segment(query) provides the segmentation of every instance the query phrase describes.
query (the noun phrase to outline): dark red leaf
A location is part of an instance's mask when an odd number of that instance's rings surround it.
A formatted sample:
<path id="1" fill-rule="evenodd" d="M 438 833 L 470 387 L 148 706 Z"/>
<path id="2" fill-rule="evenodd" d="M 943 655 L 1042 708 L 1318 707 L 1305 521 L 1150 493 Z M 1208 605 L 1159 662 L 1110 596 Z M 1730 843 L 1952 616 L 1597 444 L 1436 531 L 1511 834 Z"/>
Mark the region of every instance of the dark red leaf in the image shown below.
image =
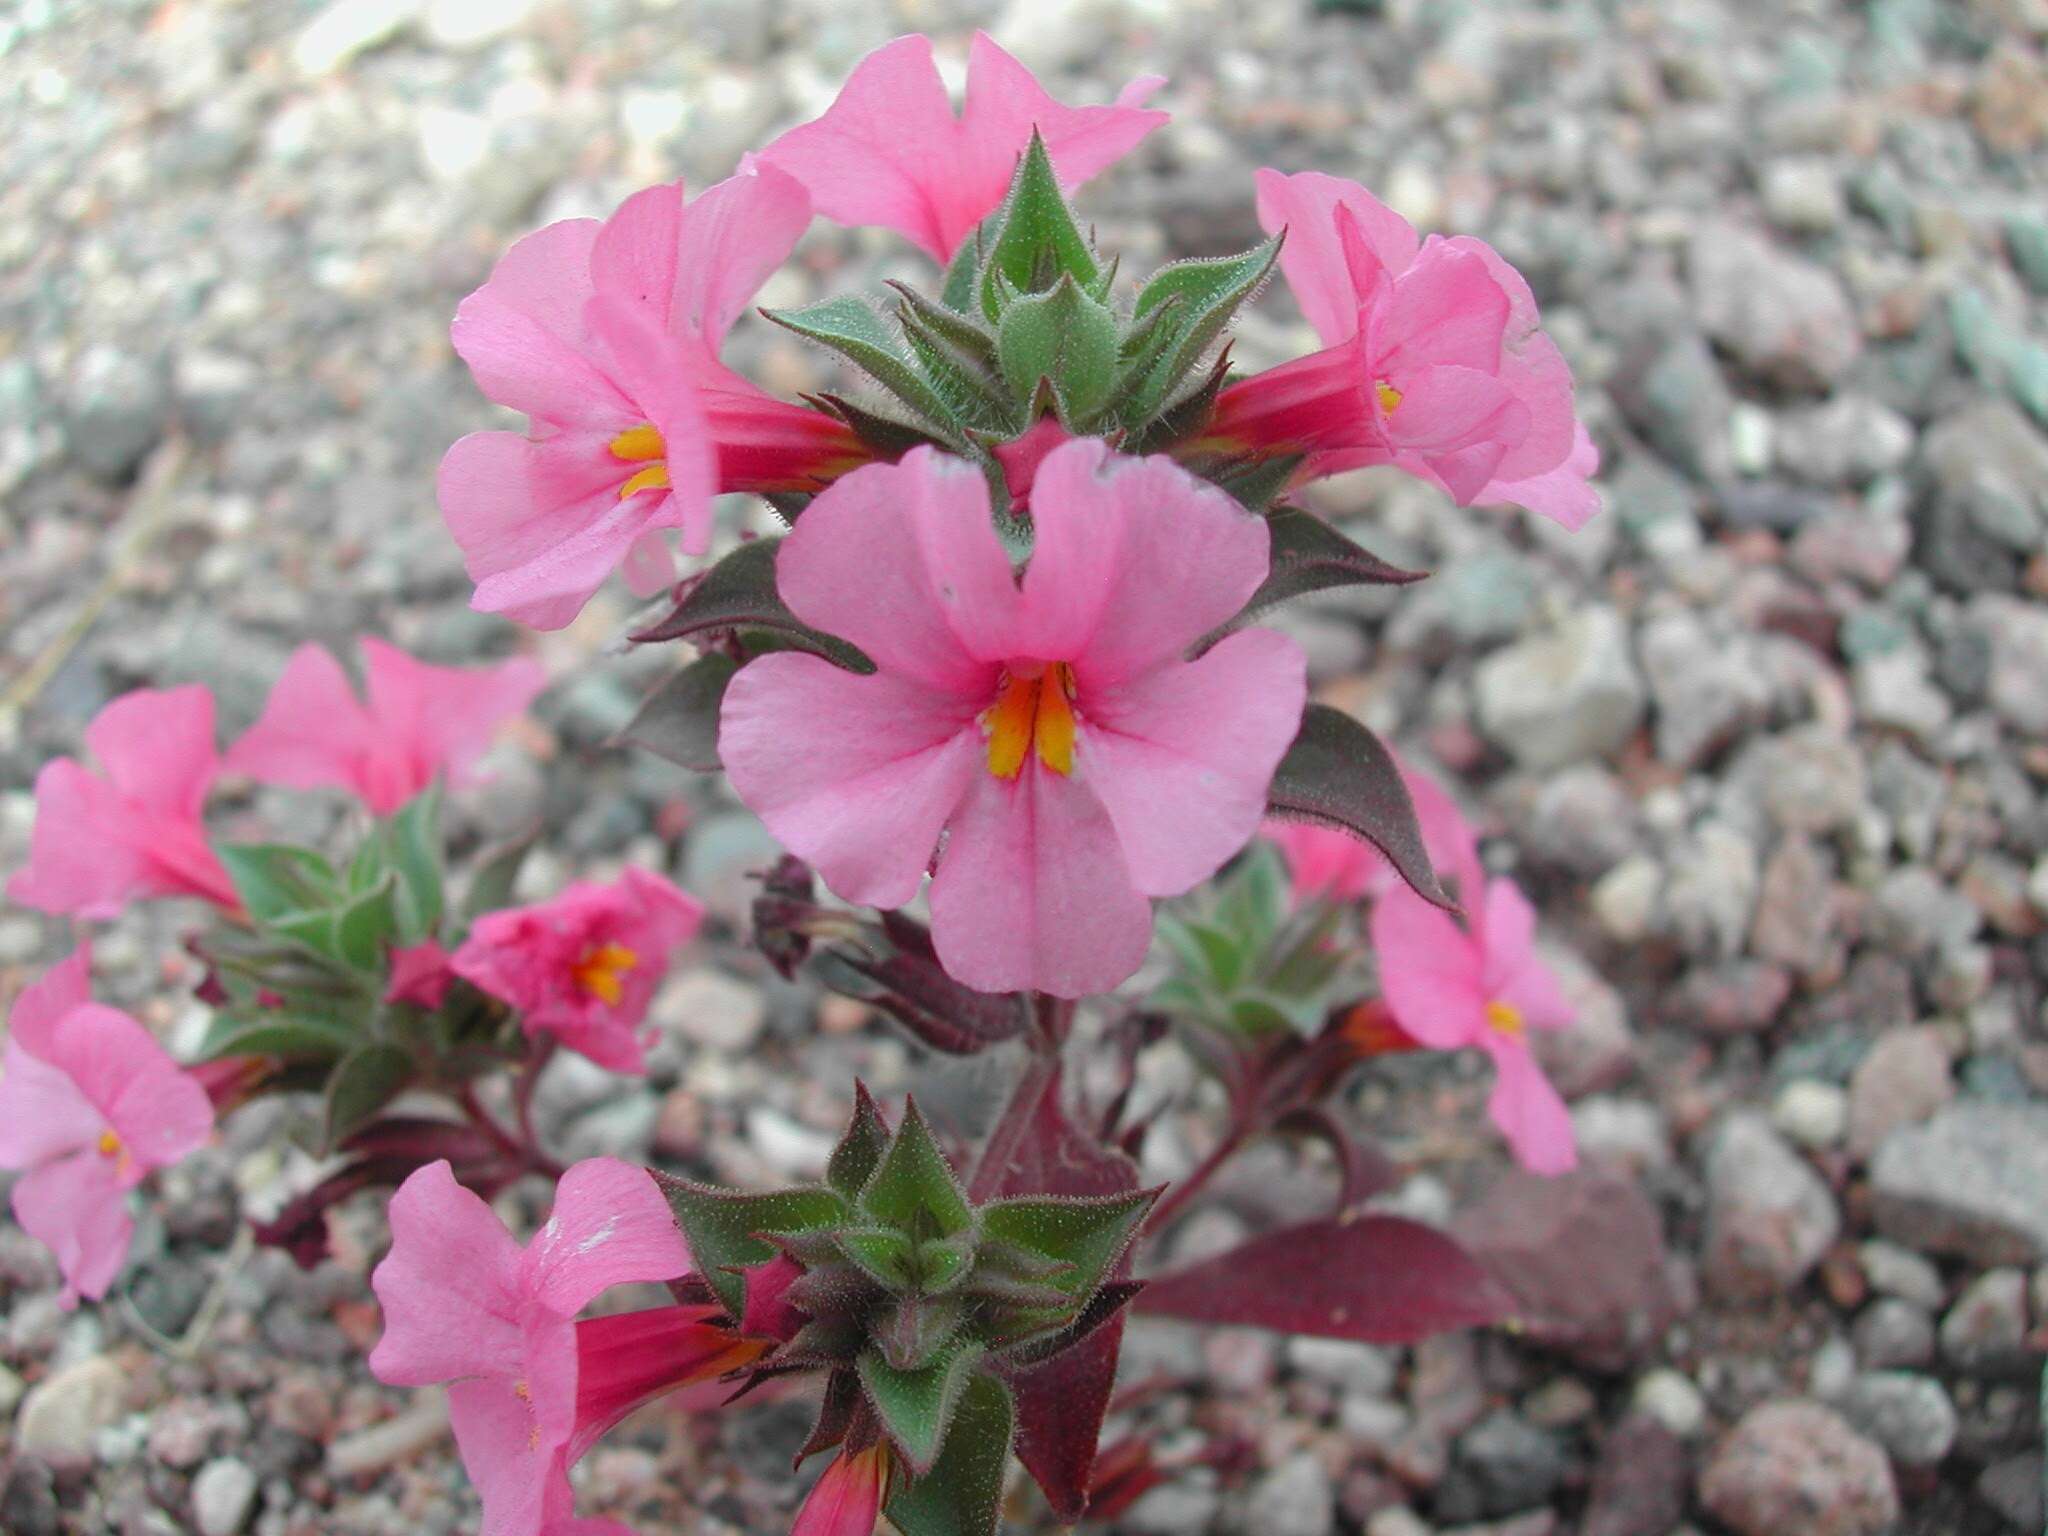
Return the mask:
<path id="1" fill-rule="evenodd" d="M 1343 712 L 1326 705 L 1311 704 L 1305 709 L 1300 731 L 1275 773 L 1269 792 L 1270 810 L 1281 819 L 1306 821 L 1345 830 L 1374 844 L 1415 892 L 1448 911 L 1458 910 L 1436 880 L 1408 789 L 1390 752 L 1371 731 Z"/>
<path id="2" fill-rule="evenodd" d="M 1135 1305 L 1144 1312 L 1211 1324 L 1261 1327 L 1284 1332 L 1379 1343 L 1407 1343 L 1441 1332 L 1498 1321 L 1510 1312 L 1513 1300 L 1459 1244 L 1435 1229 L 1398 1217 L 1374 1216 L 1347 1222 L 1310 1222 L 1264 1234 L 1218 1257 L 1151 1281 Z"/>

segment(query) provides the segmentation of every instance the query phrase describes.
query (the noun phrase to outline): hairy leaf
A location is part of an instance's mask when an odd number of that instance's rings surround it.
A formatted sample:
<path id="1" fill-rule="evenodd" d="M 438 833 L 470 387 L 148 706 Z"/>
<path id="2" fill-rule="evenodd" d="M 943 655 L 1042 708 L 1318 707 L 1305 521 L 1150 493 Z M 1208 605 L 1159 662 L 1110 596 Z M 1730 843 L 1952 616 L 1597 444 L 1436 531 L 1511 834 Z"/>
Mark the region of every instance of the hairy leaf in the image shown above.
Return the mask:
<path id="1" fill-rule="evenodd" d="M 775 563 L 780 537 L 757 539 L 744 543 L 702 574 L 663 621 L 631 638 L 642 643 L 681 639 L 711 630 L 765 630 L 798 647 L 858 673 L 873 673 L 875 665 L 853 645 L 802 624 L 782 601 L 775 583 Z"/>
<path id="2" fill-rule="evenodd" d="M 327 1081 L 323 1105 L 323 1144 L 329 1151 L 375 1116 L 413 1080 L 417 1069 L 413 1056 L 396 1046 L 381 1042 L 368 1042 L 356 1048 L 340 1061 Z"/>
<path id="3" fill-rule="evenodd" d="M 1074 1267 L 1051 1280 L 1076 1301 L 1089 1297 L 1121 1255 L 1159 1194 L 1156 1189 L 1092 1197 L 1022 1197 L 995 1202 L 982 1208 L 982 1230 L 988 1238 L 1013 1242 Z"/>
<path id="4" fill-rule="evenodd" d="M 668 677 L 645 701 L 618 738 L 621 743 L 642 747 L 691 771 L 716 772 L 722 767 L 717 750 L 719 711 L 726 686 L 739 665 L 725 654 L 705 654 Z"/>
<path id="5" fill-rule="evenodd" d="M 250 845 L 226 844 L 215 850 L 229 875 L 242 906 L 257 923 L 272 924 L 291 915 L 330 907 L 342 897 L 341 880 L 327 860 L 312 849 L 282 844 Z"/>
<path id="6" fill-rule="evenodd" d="M 743 1316 L 745 1297 L 744 1278 L 733 1270 L 767 1262 L 775 1256 L 776 1247 L 758 1234 L 805 1232 L 842 1224 L 849 1215 L 847 1204 L 833 1189 L 818 1187 L 749 1194 L 702 1185 L 655 1171 L 654 1175 L 672 1209 L 698 1270 L 734 1317 Z"/>
<path id="7" fill-rule="evenodd" d="M 799 310 L 762 311 L 766 318 L 841 355 L 876 381 L 883 389 L 951 441 L 957 442 L 961 423 L 927 376 L 903 353 L 882 318 L 862 298 L 851 294 L 838 296 Z"/>
<path id="8" fill-rule="evenodd" d="M 1069 275 L 1048 291 L 1018 298 L 1002 316 L 998 342 L 1002 374 L 1017 400 L 1029 400 L 1042 380 L 1051 382 L 1064 424 L 1073 429 L 1090 420 L 1109 399 L 1115 386 L 1118 343 L 1116 318 L 1108 307 L 1087 296 Z"/>
<path id="9" fill-rule="evenodd" d="M 982 311 L 990 321 L 999 321 L 1013 295 L 1041 291 L 1052 286 L 1065 274 L 1086 286 L 1098 277 L 1099 268 L 1061 190 L 1041 137 L 1034 131 L 1003 206 L 980 281 Z"/>
<path id="10" fill-rule="evenodd" d="M 864 1082 L 855 1081 L 855 1108 L 850 1124 L 830 1156 L 826 1174 L 828 1184 L 849 1199 L 856 1197 L 879 1163 L 889 1144 L 890 1132 Z"/>
<path id="11" fill-rule="evenodd" d="M 888 1503 L 886 1514 L 903 1536 L 995 1536 L 999 1521 L 1003 1488 L 1014 1431 L 1015 1413 L 1008 1388 L 988 1374 L 974 1374 L 965 1385 L 942 1451 L 931 1471 L 900 1490 Z"/>
<path id="12" fill-rule="evenodd" d="M 962 1339 L 921 1369 L 904 1371 L 890 1366 L 879 1348 L 864 1350 L 857 1361 L 860 1380 L 867 1397 L 890 1438 L 917 1475 L 933 1470 L 969 1377 L 984 1353 L 980 1344 Z"/>
<path id="13" fill-rule="evenodd" d="M 877 1221 L 923 1238 L 931 1236 L 949 1236 L 970 1226 L 974 1216 L 953 1172 L 913 1099 L 888 1149 L 862 1191 L 859 1206 Z"/>
<path id="14" fill-rule="evenodd" d="M 1338 709 L 1311 703 L 1305 710 L 1301 729 L 1277 770 L 1269 792 L 1270 810 L 1280 818 L 1309 821 L 1346 830 L 1374 844 L 1418 895 L 1447 910 L 1456 911 L 1456 904 L 1443 892 L 1432 869 L 1411 798 L 1392 755 L 1371 731 Z"/>
<path id="15" fill-rule="evenodd" d="M 1127 425 L 1136 426 L 1156 414 L 1223 331 L 1234 314 L 1265 282 L 1279 253 L 1282 237 L 1277 234 L 1249 252 L 1233 257 L 1183 261 L 1156 272 L 1140 292 L 1135 315 L 1141 323 L 1153 309 L 1171 302 L 1177 306 L 1169 340 L 1138 370 L 1127 370 L 1122 391 L 1127 397 L 1121 412 Z"/>

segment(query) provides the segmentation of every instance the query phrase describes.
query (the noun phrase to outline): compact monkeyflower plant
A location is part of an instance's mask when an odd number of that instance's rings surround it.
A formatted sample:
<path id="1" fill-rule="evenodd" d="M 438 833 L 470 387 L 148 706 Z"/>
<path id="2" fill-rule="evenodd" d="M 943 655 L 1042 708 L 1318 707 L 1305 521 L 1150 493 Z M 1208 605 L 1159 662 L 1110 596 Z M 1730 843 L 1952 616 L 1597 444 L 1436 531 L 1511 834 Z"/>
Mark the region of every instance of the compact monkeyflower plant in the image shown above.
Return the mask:
<path id="1" fill-rule="evenodd" d="M 94 1043 L 139 1029 L 83 1000 L 81 959 L 23 999 L 0 1090 L 33 1105 L 0 1139 L 24 1221 L 60 1251 L 73 1290 L 103 1293 L 126 1243 L 116 1197 L 205 1135 L 211 1116 L 256 1093 L 306 1094 L 334 1166 L 258 1230 L 313 1263 L 335 1201 L 395 1185 L 373 1370 L 393 1385 L 448 1383 L 457 1444 L 482 1499 L 485 1536 L 622 1536 L 625 1526 L 577 1516 L 571 1468 L 603 1433 L 657 1397 L 703 1412 L 766 1387 L 808 1403 L 814 1482 L 791 1503 L 795 1536 L 989 1536 L 1023 1496 L 1064 1524 L 1111 1517 L 1178 1469 L 1241 1460 L 1225 1442 L 1167 1457 L 1134 1434 L 1101 1443 L 1130 1313 L 1388 1343 L 1508 1318 L 1508 1291 L 1447 1234 L 1368 1205 L 1399 1173 L 1348 1109 L 1349 1087 L 1398 1052 L 1477 1052 L 1493 1074 L 1489 1109 L 1517 1159 L 1543 1173 L 1573 1166 L 1572 1126 L 1531 1045 L 1571 1017 L 1520 890 L 1488 870 L 1455 802 L 1344 711 L 1310 700 L 1301 650 L 1259 616 L 1309 591 L 1416 581 L 1289 500 L 1305 482 L 1370 464 L 1414 474 L 1460 504 L 1511 503 L 1574 528 L 1594 514 L 1597 455 L 1528 284 L 1481 240 L 1423 235 L 1352 181 L 1266 170 L 1248 190 L 1268 237 L 1248 252 L 1130 275 L 1073 215 L 1067 196 L 1163 125 L 1145 78 L 1102 107 L 1059 103 L 990 39 L 975 37 L 957 112 L 924 37 L 902 37 L 861 61 L 835 103 L 694 194 L 665 185 L 519 240 L 456 313 L 452 339 L 483 393 L 528 419 L 452 445 L 437 490 L 484 610 L 559 629 L 616 573 L 653 607 L 631 638 L 690 647 L 625 739 L 728 783 L 787 852 L 760 880 L 751 939 L 771 965 L 867 1002 L 930 1052 L 1005 1052 L 1017 1078 L 982 1135 L 850 1089 L 850 1123 L 815 1183 L 744 1192 L 604 1157 L 561 1168 L 534 1134 L 533 1085 L 559 1046 L 619 1073 L 644 1070 L 654 989 L 702 917 L 694 898 L 644 868 L 513 904 L 512 858 L 484 857 L 456 897 L 437 812 L 542 681 L 529 663 L 451 673 L 366 640 L 362 691 L 325 651 L 301 650 L 254 730 L 220 755 L 203 689 L 118 700 L 86 734 L 97 765 L 44 769 L 31 859 L 9 894 L 46 910 L 102 919 L 136 896 L 198 896 L 217 916 L 197 941 L 215 1014 L 196 1079 L 138 1040 L 126 1076 L 99 1070 Z M 828 353 L 845 377 L 802 401 L 778 400 L 725 365 L 724 340 L 815 218 L 895 231 L 933 261 L 932 280 L 763 314 Z M 1322 1143 L 1340 1175 L 1331 1211 L 1176 1270 L 1152 1250 L 1239 1150 L 1266 1137 Z M 350 852 L 213 840 L 203 824 L 210 790 L 242 776 L 359 801 Z M 1134 1111 L 1140 1049 L 1169 1035 L 1198 1062 L 1226 1117 L 1193 1166 L 1162 1182 L 1142 1176 L 1154 1115 Z M 1278 271 L 1323 347 L 1248 377 L 1231 366 L 1230 324 Z M 523 1247 L 485 1203 L 527 1174 L 556 1180 L 553 1215 Z M 716 499 L 764 497 L 783 531 L 721 536 Z M 666 1284 L 666 1304 L 578 1317 L 615 1285 Z M 56 1222 L 48 1190 L 91 1191 Z"/>

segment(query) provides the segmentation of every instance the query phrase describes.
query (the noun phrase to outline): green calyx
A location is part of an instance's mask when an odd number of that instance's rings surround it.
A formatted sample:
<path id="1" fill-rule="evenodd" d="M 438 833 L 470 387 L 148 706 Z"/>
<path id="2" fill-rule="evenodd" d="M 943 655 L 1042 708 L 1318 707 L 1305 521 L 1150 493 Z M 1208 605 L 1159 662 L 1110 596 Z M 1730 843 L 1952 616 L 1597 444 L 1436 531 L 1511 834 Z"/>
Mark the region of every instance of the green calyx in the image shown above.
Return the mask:
<path id="1" fill-rule="evenodd" d="M 1127 301 L 1114 298 L 1119 263 L 1103 259 L 1071 210 L 1043 141 L 1034 135 L 1002 204 L 954 256 L 934 297 L 896 283 L 892 316 L 855 296 L 840 296 L 799 310 L 766 312 L 769 318 L 854 364 L 885 397 L 871 404 L 819 397 L 881 453 L 899 454 L 907 441 L 926 441 L 984 462 L 998 484 L 991 451 L 1050 415 L 1076 435 L 1101 435 L 1158 448 L 1201 427 L 1223 375 L 1215 360 L 1231 319 L 1270 275 L 1281 244 L 1278 236 L 1239 256 L 1174 263 L 1156 273 Z"/>
<path id="2" fill-rule="evenodd" d="M 1012 1197 L 974 1205 L 914 1101 L 892 1131 L 864 1089 L 819 1185 L 760 1194 L 736 1193 L 657 1175 L 704 1278 L 733 1317 L 766 1316 L 748 1304 L 773 1275 L 782 1288 L 776 1346 L 758 1364 L 764 1372 L 826 1371 L 832 1421 L 871 1426 L 888 1440 L 905 1481 L 890 1504 L 892 1520 L 915 1536 L 991 1531 L 1013 1416 L 1004 1369 L 1049 1358 L 1121 1306 L 1133 1288 L 1111 1278 L 1157 1191 L 1094 1198 Z M 806 1453 L 840 1444 L 848 1430 L 822 1418 Z"/>

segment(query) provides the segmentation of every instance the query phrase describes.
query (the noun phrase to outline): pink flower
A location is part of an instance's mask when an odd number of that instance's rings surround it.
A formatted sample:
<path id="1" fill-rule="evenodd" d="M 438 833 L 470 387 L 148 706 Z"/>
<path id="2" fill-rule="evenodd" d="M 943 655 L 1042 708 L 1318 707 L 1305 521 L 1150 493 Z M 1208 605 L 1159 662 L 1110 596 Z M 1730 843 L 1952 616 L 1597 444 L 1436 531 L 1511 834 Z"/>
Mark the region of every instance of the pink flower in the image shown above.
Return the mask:
<path id="1" fill-rule="evenodd" d="M 385 1332 L 369 1358 L 373 1373 L 391 1385 L 415 1386 L 449 1381 L 451 1418 L 462 1458 L 484 1502 L 483 1536 L 533 1536 L 572 1518 L 567 1468 L 609 1424 L 588 1416 L 617 1406 L 609 1379 L 617 1351 L 586 1350 L 583 1328 L 621 1327 L 626 1319 L 608 1318 L 577 1326 L 574 1315 L 608 1286 L 676 1278 L 688 1268 L 689 1255 L 665 1202 L 646 1171 L 611 1158 L 576 1163 L 560 1180 L 553 1215 L 523 1250 L 479 1197 L 457 1184 L 446 1160 L 413 1172 L 390 1202 L 392 1248 L 371 1278 L 385 1315 Z M 734 1339 L 728 1330 L 704 1328 L 698 1338 L 670 1328 L 659 1357 L 679 1385 L 729 1351 Z M 653 1355 L 645 1346 L 625 1354 L 644 1381 Z"/>
<path id="2" fill-rule="evenodd" d="M 872 1536 L 886 1492 L 891 1464 L 887 1442 L 879 1440 L 862 1451 L 842 1451 L 813 1486 L 792 1526 L 791 1536 Z"/>
<path id="3" fill-rule="evenodd" d="M 645 1069 L 640 1027 L 674 949 L 694 935 L 702 919 L 703 905 L 670 882 L 644 870 L 629 867 L 614 885 L 577 881 L 549 902 L 488 913 L 478 919 L 449 964 L 455 973 L 520 1010 L 526 1032 L 550 1031 L 570 1048 L 615 1071 L 637 1073 Z"/>
<path id="4" fill-rule="evenodd" d="M 530 417 L 532 433 L 482 432 L 462 438 L 445 455 L 439 472 L 439 505 L 478 585 L 473 605 L 545 629 L 567 625 L 614 569 L 624 566 L 634 591 L 649 595 L 674 577 L 666 531 L 678 530 L 685 553 L 709 549 L 713 495 L 721 491 L 811 490 L 867 455 L 848 428 L 822 413 L 771 399 L 717 360 L 725 334 L 765 279 L 785 260 L 810 219 L 810 201 L 800 183 L 772 167 L 755 166 L 685 202 L 681 184 L 653 187 L 627 200 L 608 220 L 559 221 L 519 241 L 459 308 L 451 336 L 485 395 Z"/>
<path id="5" fill-rule="evenodd" d="M 1543 1174 L 1565 1173 L 1577 1164 L 1574 1137 L 1567 1108 L 1534 1059 L 1527 1031 L 1567 1027 L 1574 1016 L 1553 975 L 1534 954 L 1535 912 L 1512 881 L 1497 877 L 1485 885 L 1483 902 L 1468 901 L 1466 927 L 1404 888 L 1389 889 L 1372 912 L 1370 932 L 1380 965 L 1383 996 L 1400 1030 L 1431 1049 L 1448 1050 L 1476 1047 L 1492 1058 L 1497 1076 L 1488 1111 L 1526 1167 Z"/>
<path id="6" fill-rule="evenodd" d="M 1017 163 L 1037 128 L 1063 188 L 1074 189 L 1116 161 L 1167 120 L 1167 113 L 1140 107 L 1165 81 L 1147 76 L 1130 82 L 1111 106 L 1071 108 L 1054 101 L 1026 68 L 985 34 L 977 31 L 970 50 L 963 115 L 956 117 L 927 36 L 908 34 L 878 48 L 858 64 L 823 117 L 788 131 L 761 152 L 759 159 L 789 172 L 807 187 L 818 213 L 846 226 L 878 225 L 896 230 L 945 264 L 975 227 L 1004 200 Z"/>
<path id="7" fill-rule="evenodd" d="M 1574 529 L 1599 510 L 1587 478 L 1598 468 L 1597 450 L 1575 416 L 1570 368 L 1544 331 L 1529 285 L 1491 246 L 1470 237 L 1420 239 L 1413 227 L 1356 183 L 1314 172 L 1289 176 L 1266 169 L 1258 174 L 1260 219 L 1267 231 L 1287 230 L 1280 261 L 1296 298 L 1328 349 L 1255 376 L 1223 391 L 1210 432 L 1235 447 L 1310 453 L 1307 473 L 1315 475 L 1390 463 L 1437 483 L 1461 504 L 1515 502 Z"/>
<path id="8" fill-rule="evenodd" d="M 377 639 L 361 639 L 367 697 L 360 700 L 333 654 L 314 644 L 300 645 L 273 688 L 261 719 L 229 750 L 225 767 L 263 781 L 298 788 L 336 786 L 352 790 L 379 816 L 389 816 L 443 775 L 458 783 L 467 778 L 501 724 L 523 711 L 544 685 L 546 676 L 537 662 L 522 658 L 483 668 L 447 668 L 426 664 Z"/>
<path id="9" fill-rule="evenodd" d="M 1257 831 L 1273 771 L 1297 731 L 1305 698 L 1304 661 L 1295 644 L 1271 630 L 1243 629 L 1189 662 L 1187 647 L 1239 612 L 1268 570 L 1268 536 L 1257 518 L 1167 460 L 1115 457 L 1096 439 L 1060 446 L 1038 465 L 1032 497 L 1035 548 L 1020 584 L 993 526 L 985 481 L 969 464 L 925 450 L 850 474 L 810 506 L 777 555 L 779 593 L 803 622 L 857 644 L 879 669 L 860 677 L 813 656 L 782 651 L 751 662 L 731 682 L 723 704 L 719 748 L 735 790 L 784 845 L 811 862 L 844 900 L 893 908 L 915 896 L 943 832 L 946 841 L 930 896 L 935 945 L 944 967 L 966 985 L 992 992 L 1031 988 L 1070 998 L 1112 989 L 1143 961 L 1151 931 L 1150 897 L 1180 894 L 1209 876 Z"/>
<path id="10" fill-rule="evenodd" d="M 385 1002 L 408 1002 L 430 1010 L 440 1007 L 456 973 L 450 968 L 450 956 L 437 941 L 428 939 L 417 945 L 391 948 L 390 971 L 384 997 Z"/>
<path id="11" fill-rule="evenodd" d="M 64 1283 L 60 1306 L 74 1308 L 81 1295 L 96 1300 L 104 1295 L 125 1259 L 133 1233 L 125 1194 L 154 1170 L 170 1165 L 207 1141 L 214 1121 L 205 1089 L 176 1065 L 146 1028 L 117 1010 L 90 1001 L 88 952 L 82 946 L 17 998 L 9 1017 L 9 1034 L 0 1066 L 0 1168 L 23 1171 L 12 1192 L 13 1211 L 24 1229 L 56 1252 Z"/>
<path id="12" fill-rule="evenodd" d="M 195 686 L 130 692 L 105 706 L 85 730 L 85 743 L 101 767 L 97 774 L 68 757 L 49 762 L 38 774 L 35 787 L 37 809 L 28 864 L 6 885 L 9 899 L 46 911 L 95 918 L 115 917 L 130 898 L 197 895 L 231 910 L 239 905 L 232 883 L 209 845 L 202 823 L 205 799 L 222 766 L 214 744 L 214 701 L 207 688 Z"/>
<path id="13" fill-rule="evenodd" d="M 1298 902 L 1320 896 L 1340 903 L 1380 896 L 1405 883 L 1377 847 L 1351 834 L 1318 824 L 1268 820 L 1262 834 L 1282 851 Z M 1414 806 L 1423 842 L 1440 880 L 1456 895 L 1476 893 L 1484 886 L 1475 837 L 1453 799 L 1431 778 L 1402 760 L 1398 766 Z"/>

